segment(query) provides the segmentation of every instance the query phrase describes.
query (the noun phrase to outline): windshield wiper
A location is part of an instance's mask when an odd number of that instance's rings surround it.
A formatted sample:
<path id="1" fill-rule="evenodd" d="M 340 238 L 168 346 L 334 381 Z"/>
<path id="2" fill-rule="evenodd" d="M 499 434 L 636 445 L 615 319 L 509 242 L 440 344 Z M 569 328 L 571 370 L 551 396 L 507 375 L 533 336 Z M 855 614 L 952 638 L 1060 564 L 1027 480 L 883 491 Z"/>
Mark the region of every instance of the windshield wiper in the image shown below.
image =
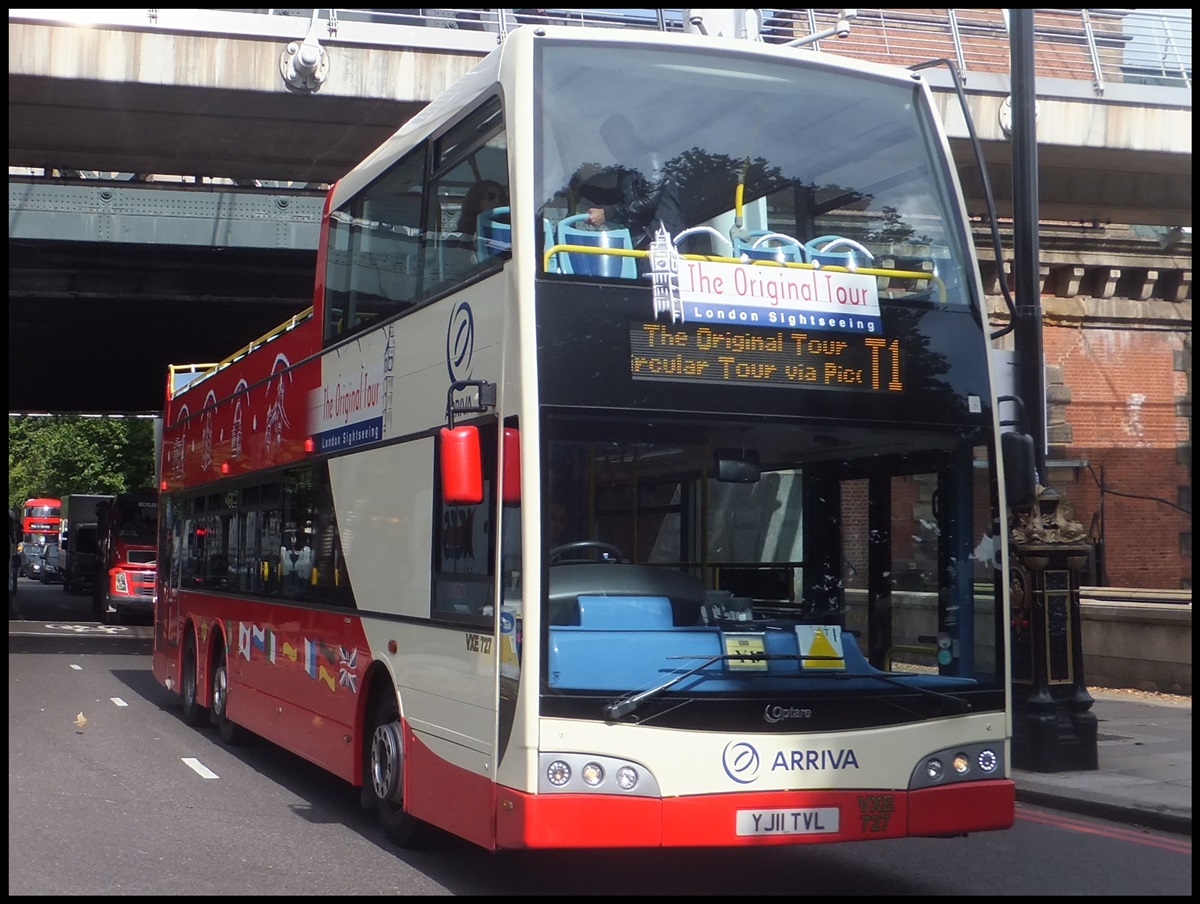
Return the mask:
<path id="1" fill-rule="evenodd" d="M 761 657 L 723 654 L 709 657 L 693 668 L 673 676 L 661 684 L 605 705 L 604 714 L 609 720 L 615 720 L 634 711 L 645 702 L 658 696 L 684 679 L 701 671 L 719 661 L 733 659 L 753 659 Z"/>
<path id="2" fill-rule="evenodd" d="M 634 711 L 644 703 L 660 695 L 681 681 L 701 671 L 719 661 L 736 660 L 762 661 L 767 660 L 793 660 L 831 658 L 835 657 L 806 657 L 790 654 L 757 654 L 745 655 L 733 654 L 710 656 L 693 668 L 673 676 L 660 684 L 648 689 L 604 705 L 604 715 L 611 720 L 616 720 Z M 954 704 L 965 712 L 974 711 L 971 703 L 954 696 L 883 674 L 853 674 L 838 672 L 820 672 L 790 676 L 799 679 L 825 679 L 834 681 L 861 678 L 875 679 L 902 689 L 909 690 Z"/>

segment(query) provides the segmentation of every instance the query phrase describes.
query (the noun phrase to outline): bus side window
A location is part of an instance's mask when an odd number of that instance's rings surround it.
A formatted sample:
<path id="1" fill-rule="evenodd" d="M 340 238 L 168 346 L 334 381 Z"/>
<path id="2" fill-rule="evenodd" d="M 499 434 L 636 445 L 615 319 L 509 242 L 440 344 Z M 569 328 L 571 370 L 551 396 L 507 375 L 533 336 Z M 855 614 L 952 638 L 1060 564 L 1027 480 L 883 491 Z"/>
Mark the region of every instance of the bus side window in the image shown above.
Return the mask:
<path id="1" fill-rule="evenodd" d="M 326 306 L 325 341 L 331 341 L 342 334 L 395 311 L 415 304 L 419 296 L 422 193 L 424 174 L 424 152 L 419 149 L 400 162 L 365 192 L 331 213 L 328 254 L 325 274 Z"/>
<path id="2" fill-rule="evenodd" d="M 485 215 L 509 205 L 507 139 L 500 99 L 494 95 L 434 140 L 434 171 L 429 187 L 429 196 L 438 198 L 440 218 L 429 223 L 430 235 L 436 234 L 437 253 L 427 270 L 426 291 L 436 286 L 438 291 L 471 278 L 511 255 L 511 236 L 507 221 L 493 224 Z"/>

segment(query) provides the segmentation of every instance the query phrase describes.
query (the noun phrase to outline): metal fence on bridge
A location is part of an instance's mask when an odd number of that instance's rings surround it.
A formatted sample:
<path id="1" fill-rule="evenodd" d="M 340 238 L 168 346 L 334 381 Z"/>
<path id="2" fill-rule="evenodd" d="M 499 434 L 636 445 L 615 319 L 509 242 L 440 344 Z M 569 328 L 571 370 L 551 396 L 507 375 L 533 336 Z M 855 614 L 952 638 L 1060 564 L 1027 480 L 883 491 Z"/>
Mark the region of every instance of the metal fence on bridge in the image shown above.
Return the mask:
<path id="1" fill-rule="evenodd" d="M 720 10 L 648 9 L 440 9 L 408 10 L 362 9 L 269 9 L 247 10 L 171 9 L 119 10 L 10 10 L 10 20 L 80 21 L 87 24 L 198 32 L 226 31 L 277 37 L 281 21 L 290 20 L 290 37 L 302 37 L 305 31 L 320 40 L 385 45 L 446 47 L 447 31 L 456 31 L 473 50 L 487 47 L 478 40 L 490 32 L 494 43 L 519 24 L 585 26 L 683 31 L 704 28 L 689 23 L 690 14 L 714 14 Z M 940 57 L 952 60 L 964 82 L 981 73 L 1009 72 L 1009 40 L 1006 9 L 875 9 L 784 9 L 739 11 L 753 17 L 747 28 L 769 43 L 792 44 L 811 52 L 824 52 L 904 66 Z M 1034 9 L 1034 39 L 1037 77 L 1085 81 L 1098 98 L 1117 85 L 1142 85 L 1186 89 L 1190 108 L 1192 56 L 1192 13 L 1186 9 Z"/>

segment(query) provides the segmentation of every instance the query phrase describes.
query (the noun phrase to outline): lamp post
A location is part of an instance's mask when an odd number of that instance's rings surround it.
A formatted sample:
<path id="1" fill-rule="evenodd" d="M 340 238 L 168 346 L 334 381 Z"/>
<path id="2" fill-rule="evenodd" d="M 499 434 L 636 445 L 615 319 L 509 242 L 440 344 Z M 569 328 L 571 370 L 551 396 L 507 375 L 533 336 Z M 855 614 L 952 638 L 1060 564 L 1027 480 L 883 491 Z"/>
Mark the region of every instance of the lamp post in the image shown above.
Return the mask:
<path id="1" fill-rule="evenodd" d="M 1019 393 L 1028 414 L 1027 427 L 1032 437 L 1038 485 L 1031 504 L 1012 518 L 1010 581 L 1013 614 L 1010 635 L 1014 713 L 1012 757 L 1015 767 L 1042 772 L 1097 769 L 1097 723 L 1083 670 L 1079 586 L 1090 549 L 1084 529 L 1061 508 L 1058 494 L 1046 488 L 1046 445 L 1045 392 L 1038 252 L 1038 179 L 1032 9 L 1009 9 L 1012 86 L 1011 121 L 1013 172 L 1015 330 Z"/>

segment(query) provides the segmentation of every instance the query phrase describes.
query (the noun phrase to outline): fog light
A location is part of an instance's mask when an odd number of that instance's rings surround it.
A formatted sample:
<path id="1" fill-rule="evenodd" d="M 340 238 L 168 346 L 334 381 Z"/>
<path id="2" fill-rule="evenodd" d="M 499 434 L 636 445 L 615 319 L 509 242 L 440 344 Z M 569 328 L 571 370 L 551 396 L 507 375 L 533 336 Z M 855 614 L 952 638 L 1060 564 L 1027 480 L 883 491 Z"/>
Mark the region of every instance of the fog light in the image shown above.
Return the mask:
<path id="1" fill-rule="evenodd" d="M 926 763 L 926 770 L 928 778 L 933 781 L 937 781 L 941 779 L 944 773 L 944 765 L 940 759 L 932 758 Z"/>
<path id="2" fill-rule="evenodd" d="M 616 773 L 616 780 L 619 787 L 623 790 L 628 791 L 634 789 L 638 783 L 639 778 L 637 770 L 630 766 L 621 766 Z"/>
<path id="3" fill-rule="evenodd" d="M 963 775 L 969 771 L 970 765 L 970 759 L 966 754 L 960 752 L 953 757 L 952 767 L 956 774 Z"/>
<path id="4" fill-rule="evenodd" d="M 977 761 L 980 769 L 985 773 L 991 773 L 998 767 L 998 758 L 995 752 L 989 749 L 985 749 L 979 755 Z"/>
<path id="5" fill-rule="evenodd" d="M 593 762 L 585 765 L 580 773 L 583 780 L 588 786 L 595 787 L 599 785 L 603 780 L 604 776 L 604 769 L 598 764 Z"/>
<path id="6" fill-rule="evenodd" d="M 562 787 L 570 780 L 571 774 L 570 766 L 565 762 L 561 760 L 556 760 L 547 766 L 547 780 L 553 785 L 557 787 Z"/>

